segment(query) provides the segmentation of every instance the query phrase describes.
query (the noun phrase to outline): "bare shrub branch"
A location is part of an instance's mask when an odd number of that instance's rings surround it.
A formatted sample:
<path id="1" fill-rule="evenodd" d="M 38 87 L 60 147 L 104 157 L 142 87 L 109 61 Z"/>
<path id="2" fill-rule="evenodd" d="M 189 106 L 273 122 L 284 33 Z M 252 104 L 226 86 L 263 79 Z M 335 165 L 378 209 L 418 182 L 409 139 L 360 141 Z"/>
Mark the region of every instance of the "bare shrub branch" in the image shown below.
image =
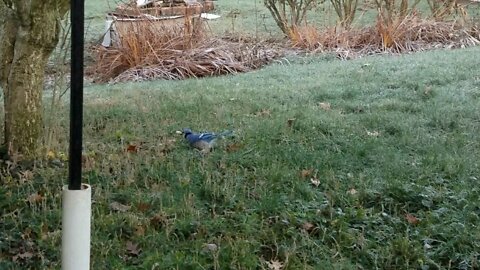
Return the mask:
<path id="1" fill-rule="evenodd" d="M 264 0 L 264 4 L 270 12 L 272 16 L 276 23 L 283 33 L 289 36 L 291 31 L 293 27 L 301 25 L 305 21 L 307 12 L 312 8 L 316 0 Z"/>
<path id="2" fill-rule="evenodd" d="M 358 3 L 358 0 L 330 0 L 331 3 L 334 8 L 337 15 L 340 21 L 341 26 L 346 28 L 350 27 L 354 19 Z"/>

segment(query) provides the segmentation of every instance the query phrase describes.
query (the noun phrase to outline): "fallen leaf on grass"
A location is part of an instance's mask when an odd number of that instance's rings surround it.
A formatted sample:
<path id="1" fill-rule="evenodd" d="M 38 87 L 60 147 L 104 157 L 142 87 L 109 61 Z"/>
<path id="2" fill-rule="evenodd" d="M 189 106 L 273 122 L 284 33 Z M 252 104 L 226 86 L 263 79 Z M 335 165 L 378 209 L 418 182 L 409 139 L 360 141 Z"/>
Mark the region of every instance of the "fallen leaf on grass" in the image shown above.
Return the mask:
<path id="1" fill-rule="evenodd" d="M 331 109 L 331 104 L 327 102 L 321 102 L 318 104 L 320 108 L 326 111 L 330 111 Z"/>
<path id="2" fill-rule="evenodd" d="M 235 152 L 241 149 L 242 148 L 242 144 L 236 143 L 231 144 L 227 145 L 226 150 L 228 152 Z"/>
<path id="3" fill-rule="evenodd" d="M 358 193 L 358 191 L 356 189 L 352 188 L 346 192 L 348 193 L 346 194 L 354 195 Z"/>
<path id="4" fill-rule="evenodd" d="M 300 174 L 302 178 L 306 178 L 311 176 L 313 172 L 313 169 L 305 169 L 301 171 Z"/>
<path id="5" fill-rule="evenodd" d="M 130 255 L 138 256 L 140 254 L 141 250 L 142 249 L 138 248 L 138 244 L 134 244 L 133 242 L 129 241 L 126 244 L 126 249 L 129 255 Z"/>
<path id="6" fill-rule="evenodd" d="M 214 252 L 218 250 L 218 246 L 216 244 L 210 243 L 208 244 L 204 244 L 204 246 L 203 251 L 207 251 Z"/>
<path id="7" fill-rule="evenodd" d="M 23 252 L 25 253 L 20 253 L 12 257 L 13 262 L 17 262 L 19 259 L 22 260 L 29 259 L 33 257 L 33 254 L 30 252 Z"/>
<path id="8" fill-rule="evenodd" d="M 28 196 L 27 201 L 31 204 L 35 204 L 41 202 L 43 200 L 43 196 L 41 195 L 37 192 L 38 193 L 34 193 Z"/>
<path id="9" fill-rule="evenodd" d="M 155 215 L 151 218 L 150 219 L 150 224 L 153 228 L 158 229 L 162 228 L 163 227 L 168 224 L 168 217 L 163 214 L 160 213 Z"/>
<path id="10" fill-rule="evenodd" d="M 308 232 L 311 232 L 315 227 L 315 225 L 309 222 L 306 222 L 302 224 L 302 229 L 303 229 Z"/>
<path id="11" fill-rule="evenodd" d="M 96 164 L 94 157 L 90 155 L 86 154 L 82 154 L 82 158 L 81 156 L 82 162 L 82 167 L 85 171 L 89 171 L 93 169 L 95 166 L 95 162 Z"/>
<path id="12" fill-rule="evenodd" d="M 135 226 L 134 230 L 134 234 L 137 236 L 144 236 L 145 234 L 145 229 L 142 225 L 138 225 L 136 226 Z"/>
<path id="13" fill-rule="evenodd" d="M 136 206 L 138 211 L 143 212 L 145 212 L 151 208 L 151 205 L 147 203 L 138 203 Z"/>
<path id="14" fill-rule="evenodd" d="M 282 262 L 276 260 L 272 260 L 268 262 L 266 262 L 266 263 L 268 267 L 268 269 L 273 270 L 279 270 L 283 269 L 284 266 Z"/>
<path id="15" fill-rule="evenodd" d="M 267 116 L 271 116 L 271 111 L 267 109 L 263 109 L 255 113 L 255 116 L 260 116 L 258 117 Z"/>
<path id="16" fill-rule="evenodd" d="M 58 152 L 57 154 L 57 158 L 62 161 L 66 161 L 68 160 L 68 156 L 63 152 Z"/>
<path id="17" fill-rule="evenodd" d="M 46 240 L 48 239 L 49 233 L 50 235 L 49 229 L 47 224 L 42 224 L 40 231 L 40 238 L 45 241 Z"/>
<path id="18" fill-rule="evenodd" d="M 20 180 L 22 180 L 19 182 L 23 183 L 28 181 L 33 180 L 34 175 L 32 171 L 28 170 L 26 170 L 24 171 L 19 173 Z"/>
<path id="19" fill-rule="evenodd" d="M 21 234 L 21 238 L 24 240 L 32 239 L 31 238 L 32 230 L 30 228 L 26 228 L 24 232 Z"/>
<path id="20" fill-rule="evenodd" d="M 138 146 L 133 144 L 129 144 L 126 149 L 127 152 L 132 153 L 137 153 L 138 151 Z"/>
<path id="21" fill-rule="evenodd" d="M 47 159 L 51 160 L 56 158 L 56 155 L 54 151 L 50 150 L 51 151 L 48 151 L 46 156 L 47 158 Z"/>
<path id="22" fill-rule="evenodd" d="M 318 187 L 320 184 L 320 180 L 316 178 L 311 178 L 310 180 L 311 184 L 315 186 L 316 187 Z"/>
<path id="23" fill-rule="evenodd" d="M 406 219 L 408 223 L 413 225 L 417 225 L 420 221 L 418 218 L 413 215 L 409 213 L 408 212 L 405 216 Z"/>
<path id="24" fill-rule="evenodd" d="M 296 119 L 294 118 L 290 118 L 292 119 L 288 119 L 287 121 L 287 125 L 290 129 L 292 127 Z"/>
<path id="25" fill-rule="evenodd" d="M 428 96 L 431 92 L 432 91 L 432 87 L 430 86 L 426 86 L 424 91 L 424 95 Z"/>
<path id="26" fill-rule="evenodd" d="M 219 162 L 217 165 L 218 168 L 224 170 L 227 168 L 227 167 L 226 163 L 222 162 Z"/>
<path id="27" fill-rule="evenodd" d="M 129 206 L 122 204 L 118 202 L 113 202 L 109 204 L 111 210 L 119 212 L 124 212 L 128 211 L 131 207 L 132 206 Z"/>

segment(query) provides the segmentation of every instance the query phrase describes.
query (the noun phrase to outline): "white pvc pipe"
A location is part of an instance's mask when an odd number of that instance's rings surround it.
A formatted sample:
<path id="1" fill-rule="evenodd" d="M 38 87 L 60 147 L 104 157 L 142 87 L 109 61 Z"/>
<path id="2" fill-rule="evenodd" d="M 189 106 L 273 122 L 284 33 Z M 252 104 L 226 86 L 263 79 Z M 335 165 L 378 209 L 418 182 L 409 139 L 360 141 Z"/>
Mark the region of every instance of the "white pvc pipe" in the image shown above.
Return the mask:
<path id="1" fill-rule="evenodd" d="M 90 269 L 90 239 L 91 217 L 91 186 L 82 183 L 82 190 L 68 190 L 68 186 L 63 187 L 62 227 L 62 270 L 86 270 Z"/>

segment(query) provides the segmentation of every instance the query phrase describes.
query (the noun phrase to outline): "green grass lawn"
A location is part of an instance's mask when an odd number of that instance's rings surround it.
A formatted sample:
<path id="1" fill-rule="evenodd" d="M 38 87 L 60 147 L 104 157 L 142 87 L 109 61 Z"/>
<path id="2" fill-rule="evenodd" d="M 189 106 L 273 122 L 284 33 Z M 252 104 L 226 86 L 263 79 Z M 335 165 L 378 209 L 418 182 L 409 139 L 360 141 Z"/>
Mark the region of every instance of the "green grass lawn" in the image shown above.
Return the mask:
<path id="1" fill-rule="evenodd" d="M 284 269 L 480 269 L 480 162 L 480 47 L 458 50 L 441 50 L 399 56 L 381 55 L 346 61 L 327 55 L 289 57 L 259 70 L 244 74 L 180 81 L 159 81 L 110 85 L 87 84 L 85 90 L 84 149 L 85 153 L 84 182 L 93 185 L 92 269 L 275 269 L 274 264 L 281 264 Z M 67 181 L 67 169 L 55 163 L 30 170 L 17 170 L 17 174 L 0 176 L 0 269 L 58 269 L 61 256 L 61 188 Z M 279 31 L 262 6 L 262 1 L 218 0 L 216 13 L 223 18 L 209 23 L 217 33 L 229 32 L 278 36 Z M 236 136 L 221 141 L 212 153 L 204 157 L 190 147 L 177 132 L 185 127 L 200 131 L 222 131 L 231 128 Z M 86 0 L 88 40 L 96 40 L 104 29 L 104 13 L 114 8 L 117 2 Z M 68 150 L 68 103 L 55 109 L 58 113 L 51 156 L 62 161 Z M 234 18 L 227 15 L 238 9 L 239 14 Z"/>
<path id="2" fill-rule="evenodd" d="M 378 56 L 349 61 L 340 61 L 328 56 L 295 57 L 250 73 L 213 78 L 110 85 L 90 85 L 85 90 L 85 112 L 84 145 L 87 158 L 83 181 L 93 186 L 92 269 L 269 269 L 269 263 L 279 262 L 289 269 L 478 269 L 480 256 L 480 189 L 479 184 L 480 128 L 480 48 L 443 50 L 400 56 Z M 60 259 L 61 229 L 61 186 L 67 182 L 67 169 L 51 167 L 2 179 L 0 234 L 0 269 L 56 269 Z M 236 136 L 220 142 L 217 149 L 204 158 L 186 144 L 176 131 L 184 127 L 215 131 L 234 129 Z M 67 107 L 64 107 L 58 133 L 59 143 L 54 152 L 67 151 Z M 114 201 L 130 207 L 119 212 L 110 206 Z M 138 146 L 138 153 L 125 151 L 130 145 Z"/>

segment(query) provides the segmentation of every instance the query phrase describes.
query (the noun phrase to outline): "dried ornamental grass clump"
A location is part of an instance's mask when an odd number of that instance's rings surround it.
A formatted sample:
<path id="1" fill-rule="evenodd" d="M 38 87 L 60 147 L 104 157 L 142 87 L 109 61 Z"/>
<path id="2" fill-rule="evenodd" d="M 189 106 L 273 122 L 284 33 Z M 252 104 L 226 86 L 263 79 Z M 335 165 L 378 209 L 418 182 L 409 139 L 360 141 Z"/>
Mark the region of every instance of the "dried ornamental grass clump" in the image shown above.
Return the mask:
<path id="1" fill-rule="evenodd" d="M 480 32 L 478 26 L 470 20 L 464 11 L 466 5 L 478 2 L 477 0 L 466 0 L 454 1 L 455 5 L 449 0 L 443 0 L 435 3 L 429 0 L 432 16 L 426 17 L 417 11 L 417 7 L 421 0 L 374 0 L 373 3 L 377 13 L 374 23 L 360 28 L 355 28 L 351 26 L 355 14 L 354 10 L 357 4 L 354 0 L 331 0 L 339 19 L 340 24 L 322 29 L 315 24 L 307 23 L 305 19 L 298 23 L 282 29 L 293 47 L 312 52 L 333 52 L 343 59 L 348 59 L 370 54 L 383 53 L 399 53 L 421 51 L 436 48 L 459 48 L 480 45 Z M 453 11 L 460 14 L 454 16 Z M 282 1 L 270 1 L 280 3 Z"/>
<path id="2" fill-rule="evenodd" d="M 288 33 L 288 37 L 292 43 L 293 47 L 305 49 L 312 51 L 316 49 L 321 45 L 322 33 L 315 27 L 311 25 L 305 25 L 301 26 L 295 26 L 290 29 Z"/>
<path id="3" fill-rule="evenodd" d="M 164 79 L 175 80 L 243 72 L 258 68 L 268 63 L 280 55 L 280 51 L 266 43 L 259 42 L 255 43 L 238 40 L 234 41 L 211 37 L 207 35 L 201 20 L 193 20 L 193 24 L 180 26 L 172 26 L 156 25 L 150 21 L 131 22 L 132 26 L 126 32 L 127 34 L 120 35 L 118 45 L 110 48 L 97 47 L 95 51 L 96 61 L 91 70 L 97 82 L 139 81 L 157 79 Z"/>
<path id="4" fill-rule="evenodd" d="M 329 51 L 338 53 L 341 58 L 349 58 L 364 55 L 387 52 L 394 53 L 399 53 L 421 51 L 434 48 L 456 48 L 480 45 L 480 28 L 473 26 L 468 28 L 462 27 L 452 22 L 447 22 L 437 21 L 430 19 L 423 19 L 414 14 L 408 15 L 401 20 L 395 20 L 389 24 L 384 24 L 384 20 L 378 20 L 375 26 L 369 26 L 359 29 L 348 29 L 330 28 L 323 31 L 320 35 L 319 46 L 316 50 Z"/>

